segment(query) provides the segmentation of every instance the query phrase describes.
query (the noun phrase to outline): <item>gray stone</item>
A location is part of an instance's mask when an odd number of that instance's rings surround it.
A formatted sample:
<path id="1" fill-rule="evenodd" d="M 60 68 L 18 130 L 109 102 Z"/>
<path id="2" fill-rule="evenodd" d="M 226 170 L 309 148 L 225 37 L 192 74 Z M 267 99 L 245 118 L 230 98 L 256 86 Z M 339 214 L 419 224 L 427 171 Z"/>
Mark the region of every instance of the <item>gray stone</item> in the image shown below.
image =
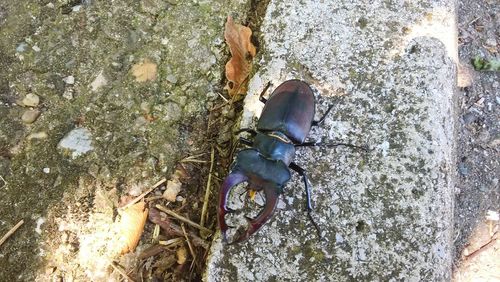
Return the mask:
<path id="1" fill-rule="evenodd" d="M 460 162 L 458 165 L 458 169 L 459 173 L 463 176 L 467 176 L 469 173 L 469 169 L 466 163 L 464 162 Z"/>
<path id="2" fill-rule="evenodd" d="M 470 112 L 464 115 L 463 116 L 463 120 L 466 125 L 469 125 L 475 121 L 476 121 L 477 117 L 476 116 L 473 112 Z"/>
<path id="3" fill-rule="evenodd" d="M 33 123 L 39 116 L 41 112 L 38 110 L 26 110 L 23 114 L 21 118 L 21 119 L 24 123 L 29 124 Z"/>
<path id="4" fill-rule="evenodd" d="M 177 79 L 175 75 L 170 74 L 166 76 L 166 80 L 171 83 L 175 84 L 177 81 Z"/>
<path id="5" fill-rule="evenodd" d="M 270 0 L 261 28 L 263 39 L 260 67 L 249 83 L 241 127 L 253 127 L 255 118 L 259 116 L 263 105 L 258 100 L 258 96 L 267 81 L 272 81 L 274 88 L 287 79 L 298 78 L 309 82 L 317 94 L 317 119 L 330 103 L 335 106 L 323 125 L 312 129 L 309 140 L 338 141 L 368 145 L 375 150 L 366 153 L 346 148 L 303 148 L 298 150 L 295 162 L 307 171 L 312 185 L 313 216 L 321 229 L 322 239 L 318 237 L 304 210 L 305 200 L 303 184 L 296 174 L 284 189 L 284 198 L 295 198 L 284 210 L 278 210 L 273 218 L 245 242 L 232 245 L 223 244 L 219 234 L 214 238 L 205 276 L 206 281 L 268 281 L 272 280 L 315 281 L 439 281 L 451 279 L 453 177 L 455 169 L 453 151 L 453 100 L 455 87 L 456 33 L 455 1 L 382 2 L 352 1 L 300 1 Z"/>
<path id="6" fill-rule="evenodd" d="M 92 137 L 91 133 L 88 129 L 84 128 L 76 128 L 71 131 L 59 142 L 58 147 L 60 149 L 64 152 L 68 152 L 71 156 L 74 159 L 94 149 L 92 145 Z"/>
<path id="7" fill-rule="evenodd" d="M 16 52 L 17 52 L 21 53 L 25 51 L 28 45 L 26 44 L 28 43 L 23 42 L 19 44 L 16 48 Z"/>

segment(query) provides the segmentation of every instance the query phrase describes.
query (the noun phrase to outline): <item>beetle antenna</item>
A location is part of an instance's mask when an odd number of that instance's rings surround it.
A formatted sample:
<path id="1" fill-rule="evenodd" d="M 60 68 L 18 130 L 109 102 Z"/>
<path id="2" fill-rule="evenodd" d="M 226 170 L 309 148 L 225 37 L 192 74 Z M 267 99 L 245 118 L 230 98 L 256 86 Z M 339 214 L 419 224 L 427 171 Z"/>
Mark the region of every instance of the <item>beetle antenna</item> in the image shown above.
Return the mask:
<path id="1" fill-rule="evenodd" d="M 321 239 L 321 233 L 320 229 L 318 225 L 314 220 L 311 214 L 311 210 L 308 210 L 307 212 L 309 220 L 311 221 L 315 228 L 317 232 L 319 238 Z"/>

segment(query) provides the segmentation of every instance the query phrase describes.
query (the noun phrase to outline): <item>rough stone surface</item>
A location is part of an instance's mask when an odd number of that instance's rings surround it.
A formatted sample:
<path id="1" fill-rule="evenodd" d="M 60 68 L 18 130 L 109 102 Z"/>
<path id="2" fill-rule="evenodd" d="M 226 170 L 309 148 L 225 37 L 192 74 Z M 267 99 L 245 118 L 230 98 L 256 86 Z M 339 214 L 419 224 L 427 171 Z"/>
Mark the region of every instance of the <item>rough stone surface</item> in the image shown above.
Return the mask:
<path id="1" fill-rule="evenodd" d="M 322 239 L 318 238 L 304 211 L 306 201 L 300 177 L 294 175 L 284 192 L 285 205 L 258 233 L 242 244 L 225 246 L 217 236 L 213 244 L 205 277 L 207 281 L 262 281 L 283 280 L 306 281 L 438 281 L 450 279 L 452 255 L 452 220 L 454 161 L 454 142 L 453 97 L 455 86 L 456 34 L 454 1 L 421 1 L 417 2 L 377 1 L 328 2 L 275 0 L 269 3 L 262 28 L 264 36 L 259 72 L 250 80 L 250 94 L 246 99 L 242 127 L 253 125 L 262 108 L 257 95 L 268 80 L 275 86 L 287 79 L 298 78 L 309 82 L 317 93 L 317 118 L 332 102 L 335 106 L 323 126 L 312 130 L 310 139 L 328 142 L 338 141 L 369 145 L 374 150 L 364 153 L 346 148 L 303 148 L 298 151 L 296 162 L 308 171 L 315 210 L 313 215 L 322 230 Z"/>
<path id="2" fill-rule="evenodd" d="M 193 151 L 200 152 L 198 137 L 206 131 L 207 110 L 217 102 L 218 95 L 206 95 L 222 91 L 221 82 L 227 55 L 223 38 L 224 25 L 227 15 L 231 13 L 239 21 L 244 21 L 247 1 L 225 1 L 221 0 L 199 1 L 128 0 L 118 1 L 28 1 L 2 0 L 0 6 L 0 177 L 0 214 L 0 234 L 4 234 L 21 218 L 26 222 L 1 248 L 0 261 L 0 281 L 49 281 L 53 280 L 96 281 L 109 281 L 120 279 L 105 263 L 100 263 L 101 270 L 90 267 L 104 260 L 109 261 L 101 247 L 105 244 L 99 237 L 116 215 L 102 211 L 95 201 L 99 186 L 105 191 L 117 189 L 122 197 L 131 186 L 138 185 L 144 190 L 173 171 L 177 161 Z M 36 93 L 40 98 L 40 108 L 44 116 L 29 126 L 25 126 L 20 118 L 26 109 L 17 103 L 30 93 Z M 75 151 L 58 148 L 58 144 L 73 128 L 86 128 L 80 132 L 84 149 L 94 149 L 72 160 Z M 157 65 L 158 75 L 155 81 L 136 82 L 131 72 L 132 66 L 147 60 Z M 39 216 L 46 218 L 39 235 L 33 231 Z M 77 260 L 81 253 L 92 254 L 87 264 Z M 34 138 L 36 132 L 45 132 L 43 138 Z M 148 104 L 149 111 L 146 116 L 141 106 Z M 55 271 L 48 274 L 42 268 L 46 266 Z M 63 234 L 72 234 L 65 241 Z M 49 167 L 50 173 L 44 173 L 43 169 Z M 93 140 L 89 146 L 89 131 Z"/>

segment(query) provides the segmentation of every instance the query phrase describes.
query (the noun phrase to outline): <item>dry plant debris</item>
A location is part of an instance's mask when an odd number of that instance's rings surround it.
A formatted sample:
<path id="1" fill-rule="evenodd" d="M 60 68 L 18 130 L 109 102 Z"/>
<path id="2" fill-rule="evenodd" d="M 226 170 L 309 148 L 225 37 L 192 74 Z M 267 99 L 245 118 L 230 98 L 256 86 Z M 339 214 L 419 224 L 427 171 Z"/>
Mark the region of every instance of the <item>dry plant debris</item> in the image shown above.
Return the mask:
<path id="1" fill-rule="evenodd" d="M 139 202 L 129 207 L 121 212 L 121 216 L 120 221 L 117 222 L 117 228 L 119 231 L 120 239 L 122 243 L 122 247 L 121 252 L 122 254 L 134 251 L 139 241 L 142 234 L 147 217 L 148 213 L 148 209 L 145 209 L 145 202 Z"/>
<path id="2" fill-rule="evenodd" d="M 176 250 L 177 263 L 181 265 L 185 263 L 187 259 L 187 249 L 183 246 Z"/>
<path id="3" fill-rule="evenodd" d="M 24 223 L 24 220 L 21 220 L 3 236 L 0 240 L 0 246 L 13 234 L 14 234 L 17 229 Z"/>
<path id="4" fill-rule="evenodd" d="M 228 81 L 225 87 L 231 97 L 246 94 L 246 84 L 249 75 L 252 69 L 252 60 L 256 54 L 256 49 L 251 40 L 252 31 L 249 27 L 234 23 L 233 19 L 229 16 L 226 23 L 224 35 L 226 42 L 229 46 L 232 57 L 231 58 L 225 67 L 226 77 Z"/>

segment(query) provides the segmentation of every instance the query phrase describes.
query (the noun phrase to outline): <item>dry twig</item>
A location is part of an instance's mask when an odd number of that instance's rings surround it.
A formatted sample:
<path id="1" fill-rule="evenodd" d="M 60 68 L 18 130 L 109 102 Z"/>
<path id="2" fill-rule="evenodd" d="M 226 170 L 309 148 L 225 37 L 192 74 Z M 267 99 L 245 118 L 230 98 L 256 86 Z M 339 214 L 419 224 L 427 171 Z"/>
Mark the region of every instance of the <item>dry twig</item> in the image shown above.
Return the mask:
<path id="1" fill-rule="evenodd" d="M 110 265 L 119 273 L 125 278 L 129 281 L 134 282 L 136 282 L 132 279 L 131 279 L 123 269 L 121 269 L 121 267 L 116 264 L 114 263 L 116 262 L 111 262 Z"/>
<path id="2" fill-rule="evenodd" d="M 160 205 L 156 205 L 156 208 L 179 220 L 184 222 L 194 227 L 204 231 L 208 233 L 212 234 L 212 232 L 211 230 L 200 225 L 183 216 L 180 215 L 171 210 L 168 209 Z"/>
<path id="3" fill-rule="evenodd" d="M 152 187 L 138 196 L 130 202 L 128 203 L 124 206 L 119 209 L 121 209 L 123 210 L 133 205 L 139 201 L 143 198 L 148 194 L 161 185 L 167 181 L 166 178 L 163 178 L 152 186 Z"/>
<path id="4" fill-rule="evenodd" d="M 168 219 L 164 220 L 161 218 L 159 210 L 154 208 L 150 208 L 149 217 L 150 221 L 154 223 L 159 225 L 168 235 L 173 236 L 183 236 L 184 234 L 180 226 L 170 222 Z M 208 250 L 209 244 L 205 241 L 192 231 L 188 231 L 188 234 L 192 240 L 192 243 L 196 246 L 201 247 Z"/>
<path id="5" fill-rule="evenodd" d="M 214 161 L 214 149 L 212 146 L 211 151 L 211 162 L 210 169 L 208 177 L 204 199 L 201 216 L 200 225 L 203 226 L 205 225 L 205 220 L 208 206 L 208 202 L 210 193 L 211 180 L 212 176 Z"/>
<path id="6" fill-rule="evenodd" d="M 183 241 L 181 237 L 177 237 L 169 240 L 163 241 L 159 241 L 159 244 L 163 246 L 168 247 L 175 246 L 181 244 Z"/>
<path id="7" fill-rule="evenodd" d="M 0 240 L 0 246 L 18 229 L 24 222 L 24 220 L 21 220 L 3 236 Z"/>
<path id="8" fill-rule="evenodd" d="M 496 236 L 497 232 L 495 232 L 490 240 L 486 243 L 480 247 L 476 250 L 469 254 L 464 257 L 467 259 L 471 259 L 476 256 L 480 253 L 494 245 L 495 241 L 496 243 L 497 238 Z"/>
<path id="9" fill-rule="evenodd" d="M 181 224 L 181 227 L 184 234 L 184 236 L 186 240 L 190 251 L 193 258 L 193 262 L 194 261 L 196 260 L 196 256 L 192 247 L 192 245 L 187 235 L 186 231 L 184 227 L 184 224 Z"/>

